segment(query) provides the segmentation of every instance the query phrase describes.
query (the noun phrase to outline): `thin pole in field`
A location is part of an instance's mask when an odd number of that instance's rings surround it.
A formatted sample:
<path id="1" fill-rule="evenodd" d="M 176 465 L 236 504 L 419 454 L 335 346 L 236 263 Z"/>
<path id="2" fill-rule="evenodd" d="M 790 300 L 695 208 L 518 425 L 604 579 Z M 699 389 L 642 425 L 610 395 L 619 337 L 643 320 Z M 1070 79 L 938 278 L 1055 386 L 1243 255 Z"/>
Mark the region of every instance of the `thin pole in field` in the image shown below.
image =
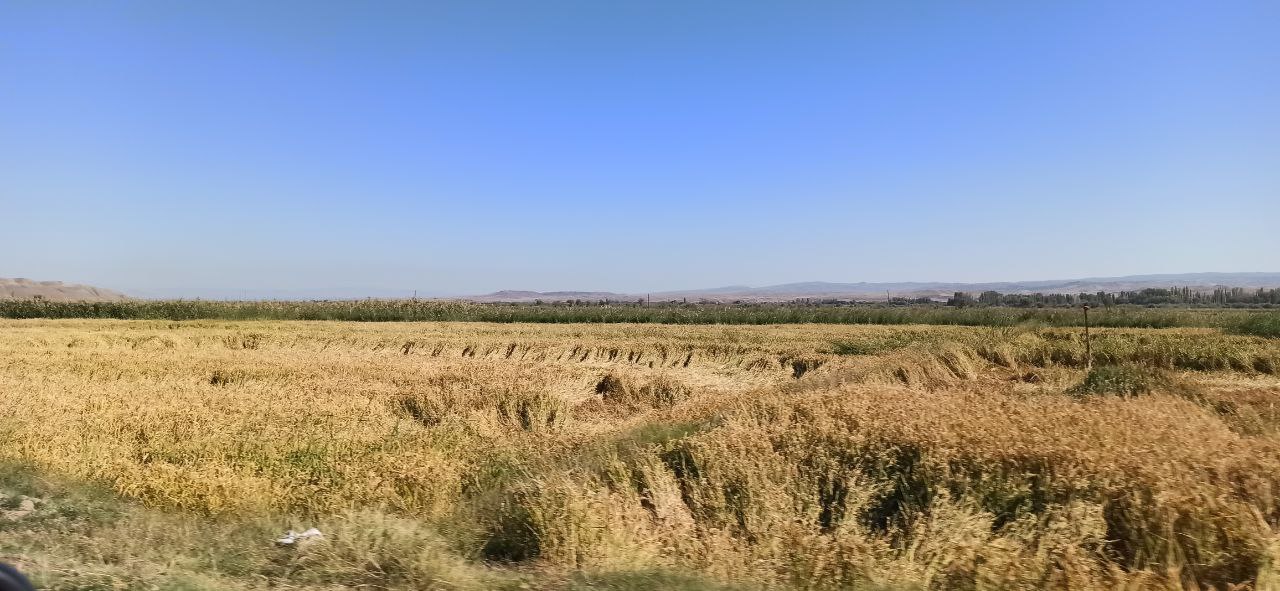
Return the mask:
<path id="1" fill-rule="evenodd" d="M 1088 304 L 1082 305 L 1084 317 L 1085 333 L 1086 363 L 1086 371 L 1091 370 L 1092 364 L 1090 330 L 1088 312 L 1090 308 Z"/>

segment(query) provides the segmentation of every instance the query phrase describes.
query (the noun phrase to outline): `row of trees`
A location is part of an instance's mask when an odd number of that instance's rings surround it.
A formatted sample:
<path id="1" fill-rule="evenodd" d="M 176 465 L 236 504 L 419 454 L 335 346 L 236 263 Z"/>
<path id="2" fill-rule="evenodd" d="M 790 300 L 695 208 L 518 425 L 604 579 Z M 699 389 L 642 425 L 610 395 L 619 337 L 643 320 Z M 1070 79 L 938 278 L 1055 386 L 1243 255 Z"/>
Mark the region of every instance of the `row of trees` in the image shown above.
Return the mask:
<path id="1" fill-rule="evenodd" d="M 1280 288 L 1274 289 L 1217 288 L 1211 291 L 1181 287 L 1177 288 L 1150 288 L 1134 291 L 1105 292 L 1072 294 L 1043 293 L 1025 294 L 1004 294 L 994 291 L 985 291 L 975 296 L 969 293 L 957 292 L 947 301 L 947 305 L 957 307 L 978 306 L 1033 307 L 1055 307 L 1087 304 L 1094 306 L 1135 305 L 1158 306 L 1172 305 L 1189 306 L 1263 306 L 1280 305 Z"/>

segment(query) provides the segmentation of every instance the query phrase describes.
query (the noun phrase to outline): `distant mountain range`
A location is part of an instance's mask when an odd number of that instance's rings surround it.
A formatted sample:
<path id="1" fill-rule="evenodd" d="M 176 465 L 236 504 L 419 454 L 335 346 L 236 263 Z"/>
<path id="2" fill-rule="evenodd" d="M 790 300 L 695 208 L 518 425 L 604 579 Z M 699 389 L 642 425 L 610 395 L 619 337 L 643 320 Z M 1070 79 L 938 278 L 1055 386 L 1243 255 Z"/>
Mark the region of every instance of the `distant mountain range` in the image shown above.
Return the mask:
<path id="1" fill-rule="evenodd" d="M 111 290 L 77 284 L 68 284 L 58 281 L 35 281 L 23 278 L 8 279 L 0 277 L 0 299 L 29 299 L 38 298 L 50 301 L 88 301 L 99 302 L 128 300 L 127 296 Z"/>
<path id="2" fill-rule="evenodd" d="M 1280 288 L 1280 273 L 1247 272 L 1243 273 L 1198 273 L 1137 275 L 1117 277 L 1096 277 L 1077 279 L 975 283 L 943 282 L 859 282 L 853 283 L 809 282 L 793 283 L 760 287 L 734 286 L 643 294 L 590 291 L 557 291 L 545 292 L 506 290 L 488 294 L 463 298 L 474 301 L 503 302 L 561 301 L 578 299 L 594 301 L 603 300 L 635 300 L 648 297 L 655 301 L 685 300 L 694 301 L 786 301 L 798 298 L 876 300 L 885 298 L 886 294 L 895 297 L 946 297 L 958 291 L 968 292 L 995 291 L 1003 293 L 1081 293 L 1129 291 L 1151 288 L 1188 287 L 1199 290 L 1211 290 L 1218 287 L 1265 288 Z"/>
<path id="3" fill-rule="evenodd" d="M 799 298 L 876 301 L 886 297 L 931 298 L 942 299 L 959 291 L 975 293 L 990 290 L 1005 293 L 1082 293 L 1132 291 L 1148 288 L 1188 287 L 1194 290 L 1209 291 L 1219 287 L 1262 288 L 1280 288 L 1280 272 L 1247 272 L 1243 273 L 1202 273 L 1141 275 L 1055 280 L 973 283 L 949 282 L 805 282 L 757 287 L 739 285 L 699 289 L 645 293 L 625 293 L 601 291 L 535 291 L 507 290 L 481 295 L 457 297 L 442 297 L 424 290 L 420 299 L 457 299 L 481 302 L 518 302 L 582 300 L 636 301 L 647 297 L 656 302 L 676 300 L 723 302 L 741 301 L 762 302 L 790 301 Z M 258 289 L 199 289 L 147 290 L 132 294 L 143 298 L 165 299 L 198 296 L 210 299 L 253 300 L 362 299 L 367 298 L 406 299 L 416 292 L 410 289 L 380 289 L 335 288 L 278 290 Z M 51 281 L 0 278 L 0 300 L 41 298 L 50 301 L 123 301 L 131 298 L 119 292 L 92 286 Z"/>

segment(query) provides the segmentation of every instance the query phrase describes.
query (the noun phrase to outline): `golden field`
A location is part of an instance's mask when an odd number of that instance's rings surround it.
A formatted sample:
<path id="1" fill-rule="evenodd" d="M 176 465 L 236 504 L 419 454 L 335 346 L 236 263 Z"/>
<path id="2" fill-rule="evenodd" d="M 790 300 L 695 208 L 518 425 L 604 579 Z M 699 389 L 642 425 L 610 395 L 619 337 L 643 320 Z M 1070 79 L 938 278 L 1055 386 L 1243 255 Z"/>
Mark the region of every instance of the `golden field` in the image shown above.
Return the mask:
<path id="1" fill-rule="evenodd" d="M 1103 589 L 1280 588 L 1280 341 L 1205 329 L 1096 329 L 1092 344 L 1097 372 L 1086 380 L 1083 340 L 1075 328 L 804 325 L 734 326 L 226 321 L 0 320 L 0 459 L 7 475 L 0 479 L 0 555 L 55 589 L 441 588 L 656 589 Z M 326 535 L 305 547 L 279 547 L 271 541 L 284 531 L 314 526 Z"/>

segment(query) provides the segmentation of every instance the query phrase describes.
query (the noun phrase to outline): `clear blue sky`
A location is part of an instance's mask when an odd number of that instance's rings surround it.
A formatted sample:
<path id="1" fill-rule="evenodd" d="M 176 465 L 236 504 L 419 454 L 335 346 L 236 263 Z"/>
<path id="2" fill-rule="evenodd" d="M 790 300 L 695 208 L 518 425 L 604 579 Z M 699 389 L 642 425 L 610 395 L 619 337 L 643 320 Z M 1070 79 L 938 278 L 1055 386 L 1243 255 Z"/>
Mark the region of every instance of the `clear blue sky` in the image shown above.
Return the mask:
<path id="1" fill-rule="evenodd" d="M 1280 271 L 1280 2 L 760 2 L 227 2 L 193 3 L 0 2 L 0 275 L 76 281 L 135 291 L 177 288 L 189 296 L 224 289 L 420 290 L 424 293 L 475 293 L 505 288 L 639 291 L 814 280 L 1010 280 L 1189 271 Z"/>

